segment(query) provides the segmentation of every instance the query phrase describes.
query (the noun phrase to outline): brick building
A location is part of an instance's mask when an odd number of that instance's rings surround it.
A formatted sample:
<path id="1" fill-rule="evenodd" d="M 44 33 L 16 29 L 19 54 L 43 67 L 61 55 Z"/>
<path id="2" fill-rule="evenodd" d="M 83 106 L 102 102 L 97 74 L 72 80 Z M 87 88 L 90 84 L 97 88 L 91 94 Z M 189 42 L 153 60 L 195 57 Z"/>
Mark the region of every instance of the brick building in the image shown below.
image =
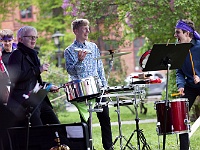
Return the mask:
<path id="1" fill-rule="evenodd" d="M 37 11 L 37 8 L 33 6 L 31 6 L 25 10 L 19 10 L 19 8 L 14 9 L 14 13 L 8 15 L 8 17 L 2 22 L 1 23 L 1 29 L 5 29 L 7 28 L 13 30 L 15 35 L 18 29 L 24 25 L 23 22 L 32 22 L 37 21 L 36 15 Z M 131 52 L 130 54 L 124 55 L 120 57 L 122 61 L 123 59 L 128 70 L 126 70 L 127 74 L 128 75 L 133 72 L 138 71 L 136 72 L 140 71 L 139 62 L 138 64 L 140 56 L 139 58 L 137 55 L 137 53 L 139 49 L 143 44 L 144 43 L 144 39 L 142 38 L 138 38 L 131 42 L 131 44 L 127 44 L 127 45 L 123 47 L 119 47 L 120 51 L 123 52 Z M 99 47 L 102 47 L 101 42 L 99 43 L 96 44 L 100 46 Z M 101 48 L 99 49 L 103 50 Z"/>

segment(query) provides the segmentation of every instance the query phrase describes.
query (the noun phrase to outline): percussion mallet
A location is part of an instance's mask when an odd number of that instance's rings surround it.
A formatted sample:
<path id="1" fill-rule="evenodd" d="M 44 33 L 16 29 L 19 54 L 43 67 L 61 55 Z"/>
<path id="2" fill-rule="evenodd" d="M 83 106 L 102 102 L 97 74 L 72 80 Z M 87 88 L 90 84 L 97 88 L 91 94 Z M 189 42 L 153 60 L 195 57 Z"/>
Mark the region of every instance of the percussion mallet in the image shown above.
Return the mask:
<path id="1" fill-rule="evenodd" d="M 194 64 L 192 57 L 192 54 L 190 50 L 189 49 L 190 59 L 192 66 L 193 75 L 195 75 Z"/>

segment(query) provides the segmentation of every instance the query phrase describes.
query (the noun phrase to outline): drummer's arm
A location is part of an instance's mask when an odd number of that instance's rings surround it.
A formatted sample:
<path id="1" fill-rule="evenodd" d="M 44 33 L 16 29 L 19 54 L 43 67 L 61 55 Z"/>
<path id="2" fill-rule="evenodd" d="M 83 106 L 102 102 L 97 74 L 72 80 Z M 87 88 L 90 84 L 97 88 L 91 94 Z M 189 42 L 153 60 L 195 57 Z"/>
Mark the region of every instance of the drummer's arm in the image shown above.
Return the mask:
<path id="1" fill-rule="evenodd" d="M 179 93 L 183 96 L 185 94 L 184 91 L 185 77 L 185 76 L 182 71 L 181 69 L 177 69 L 176 72 L 176 81 Z"/>
<path id="2" fill-rule="evenodd" d="M 83 61 L 79 61 L 77 57 L 76 59 L 70 52 L 70 50 L 65 50 L 64 54 L 66 65 L 65 64 L 67 72 L 71 75 L 76 75 L 82 73 L 80 72 L 84 72 L 85 68 L 84 63 L 81 62 Z"/>
<path id="3" fill-rule="evenodd" d="M 101 78 L 102 86 L 106 87 L 107 86 L 107 82 L 105 77 L 104 68 L 103 68 L 99 70 L 98 69 L 98 73 L 100 80 Z"/>

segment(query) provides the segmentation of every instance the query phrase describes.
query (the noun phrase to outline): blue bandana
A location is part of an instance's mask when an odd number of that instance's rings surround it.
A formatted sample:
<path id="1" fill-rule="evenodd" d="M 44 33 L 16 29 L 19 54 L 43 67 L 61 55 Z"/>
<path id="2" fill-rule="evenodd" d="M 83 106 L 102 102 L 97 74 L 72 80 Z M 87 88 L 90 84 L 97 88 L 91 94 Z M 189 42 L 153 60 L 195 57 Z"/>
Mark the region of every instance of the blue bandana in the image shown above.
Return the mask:
<path id="1" fill-rule="evenodd" d="M 175 29 L 176 28 L 178 28 L 183 30 L 188 31 L 192 33 L 193 33 L 193 34 L 195 38 L 195 39 L 200 40 L 200 36 L 198 32 L 194 30 L 184 22 L 183 21 L 179 21 L 176 25 Z"/>
<path id="2" fill-rule="evenodd" d="M 10 40 L 13 40 L 13 37 L 12 37 L 5 36 L 0 39 L 4 41 Z"/>

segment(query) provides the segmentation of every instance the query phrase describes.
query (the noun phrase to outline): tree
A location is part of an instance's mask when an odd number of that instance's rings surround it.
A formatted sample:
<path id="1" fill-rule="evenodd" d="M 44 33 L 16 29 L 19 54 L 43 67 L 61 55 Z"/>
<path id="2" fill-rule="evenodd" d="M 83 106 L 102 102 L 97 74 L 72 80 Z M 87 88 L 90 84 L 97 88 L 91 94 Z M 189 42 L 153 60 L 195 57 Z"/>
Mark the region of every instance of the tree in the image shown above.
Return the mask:
<path id="1" fill-rule="evenodd" d="M 37 41 L 37 45 L 39 48 L 39 56 L 41 59 L 41 63 L 47 62 L 51 63 L 51 66 L 50 71 L 47 72 L 42 74 L 43 80 L 48 82 L 52 82 L 53 84 L 58 85 L 63 84 L 68 82 L 68 75 L 65 70 L 64 68 L 60 68 L 56 67 L 57 59 L 55 59 L 56 57 L 55 51 L 57 50 L 57 47 L 55 47 L 51 37 L 52 35 L 55 31 L 59 31 L 63 33 L 64 35 L 65 33 L 64 41 L 61 45 L 61 51 L 63 51 L 66 47 L 66 46 L 70 44 L 74 37 L 72 33 L 65 34 L 66 33 L 66 28 L 70 27 L 68 19 L 71 17 L 69 16 L 64 16 L 63 18 L 63 11 L 61 7 L 61 5 L 62 1 L 58 0 L 33 0 L 29 1 L 23 0 L 17 0 L 13 1 L 12 5 L 10 5 L 10 1 L 4 1 L 6 0 L 3 1 L 6 11 L 2 12 L 1 11 L 1 15 L 4 15 L 5 17 L 11 13 L 13 13 L 15 7 L 19 7 L 21 11 L 22 10 L 25 9 L 32 5 L 38 6 L 37 7 L 38 11 L 37 16 L 37 22 L 21 22 L 22 24 L 34 26 L 38 31 L 39 38 Z M 49 99 L 53 99 L 62 95 L 65 94 L 62 88 L 59 93 L 49 94 Z M 64 106 L 63 104 L 66 99 L 66 97 L 65 97 L 60 100 L 55 102 L 55 103 L 60 102 L 58 103 L 60 109 L 60 106 Z M 64 66 L 64 58 L 62 61 L 62 65 Z M 4 8 L 0 9 L 0 10 L 4 9 Z"/>
<path id="2" fill-rule="evenodd" d="M 110 40 L 109 34 L 115 35 L 115 38 L 118 43 L 122 45 L 124 40 L 127 39 L 131 42 L 138 37 L 144 37 L 147 39 L 145 45 L 146 47 L 141 50 L 140 54 L 147 50 L 151 48 L 154 43 L 166 43 L 170 39 L 171 44 L 172 43 L 176 42 L 173 36 L 174 32 L 174 27 L 178 19 L 184 18 L 188 18 L 192 20 L 196 23 L 197 32 L 200 28 L 200 22 L 197 21 L 200 19 L 200 3 L 198 3 L 194 0 L 161 0 L 163 1 L 156 0 L 113 0 L 90 0 L 92 1 L 84 0 L 33 0 L 28 2 L 37 6 L 39 10 L 38 22 L 32 24 L 37 27 L 41 34 L 44 35 L 42 31 L 46 31 L 45 35 L 39 42 L 41 49 L 42 54 L 44 54 L 51 49 L 52 49 L 53 45 L 50 41 L 52 33 L 56 30 L 65 31 L 66 28 L 70 29 L 70 23 L 72 19 L 79 17 L 83 17 L 89 19 L 96 32 L 91 33 L 90 39 L 96 40 L 98 45 L 100 45 L 101 40 Z M 24 0 L 14 0 L 12 4 L 17 4 L 14 2 L 27 2 Z M 3 0 L 4 6 L 8 6 L 7 1 Z M 62 13 L 60 5 L 65 10 Z M 66 38 L 71 40 L 70 36 Z M 9 7 L 4 7 L 3 9 Z M 9 11 L 5 11 L 5 13 Z"/>
<path id="3" fill-rule="evenodd" d="M 190 1 L 186 0 L 165 0 L 161 1 L 155 0 L 134 0 L 136 1 L 128 0 L 94 0 L 90 2 L 87 0 L 75 1 L 77 0 L 63 0 L 63 7 L 66 11 L 66 13 L 76 16 L 83 16 L 92 20 L 95 25 L 97 25 L 96 20 L 99 19 L 104 19 L 104 25 L 109 25 L 111 26 L 117 22 L 124 25 L 124 32 L 123 36 L 127 36 L 132 41 L 134 36 L 135 38 L 140 37 L 147 37 L 149 42 L 151 46 L 155 43 L 166 43 L 170 38 L 172 43 L 174 42 L 173 34 L 175 25 L 177 20 L 183 18 L 189 18 L 196 22 L 196 26 L 197 30 L 200 29 L 199 16 L 200 10 L 199 12 L 200 4 L 193 0 Z M 112 28 L 117 30 L 120 28 Z"/>
<path id="4" fill-rule="evenodd" d="M 63 0 L 63 8 L 67 10 L 67 14 L 71 9 L 71 13 L 78 15 L 77 10 L 79 13 L 79 15 L 83 15 L 91 20 L 94 20 L 94 24 L 97 24 L 95 20 L 99 20 L 103 19 L 103 25 L 111 25 L 108 27 L 112 27 L 117 22 L 123 26 L 123 39 L 127 38 L 131 41 L 138 37 L 144 37 L 147 39 L 144 47 L 141 49 L 140 54 L 142 54 L 153 46 L 154 43 L 165 43 L 169 42 L 174 43 L 176 39 L 173 37 L 174 31 L 174 27 L 178 19 L 190 19 L 194 21 L 196 25 L 196 31 L 200 30 L 200 22 L 197 20 L 200 20 L 200 3 L 198 3 L 194 0 L 161 0 L 163 1 L 155 0 L 133 0 L 135 1 L 129 0 L 94 0 L 89 2 L 86 0 L 82 0 L 79 2 L 75 0 Z M 175 70 L 170 73 L 169 95 L 177 89 L 175 86 Z M 118 33 L 118 28 L 112 28 Z M 114 11 L 110 12 L 111 8 L 115 8 Z M 111 18 L 106 14 L 111 14 Z"/>
<path id="5" fill-rule="evenodd" d="M 0 3 L 0 23 L 7 17 L 8 17 L 9 14 L 14 12 L 12 11 L 18 4 L 21 0 L 1 0 Z"/>

